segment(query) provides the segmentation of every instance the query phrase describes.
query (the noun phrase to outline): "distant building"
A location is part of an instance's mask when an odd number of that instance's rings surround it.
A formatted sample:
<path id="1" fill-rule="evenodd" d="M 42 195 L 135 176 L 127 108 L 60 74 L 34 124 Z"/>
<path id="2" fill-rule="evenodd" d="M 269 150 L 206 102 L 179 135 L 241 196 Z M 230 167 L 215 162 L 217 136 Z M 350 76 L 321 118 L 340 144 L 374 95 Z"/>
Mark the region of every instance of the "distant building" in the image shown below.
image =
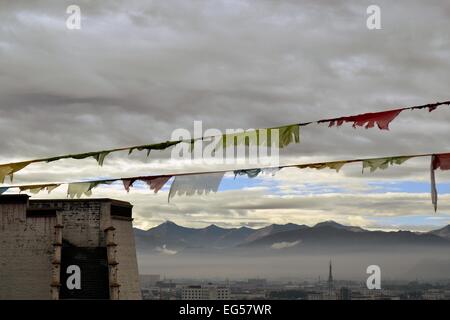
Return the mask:
<path id="1" fill-rule="evenodd" d="M 0 300 L 7 299 L 140 299 L 141 295 L 135 246 L 132 225 L 132 205 L 126 202 L 109 199 L 95 199 L 29 200 L 28 195 L 5 195 L 0 197 Z M 77 285 L 75 275 L 79 275 L 80 286 Z"/>
<path id="2" fill-rule="evenodd" d="M 330 296 L 334 294 L 334 285 L 332 271 L 332 263 L 330 259 L 329 266 L 329 274 L 327 283 L 328 287 L 328 295 L 330 295 Z"/>
<path id="3" fill-rule="evenodd" d="M 266 294 L 263 292 L 246 292 L 248 293 L 241 292 L 237 292 L 239 293 L 234 293 L 230 295 L 230 299 L 233 300 L 263 300 L 267 298 Z"/>
<path id="4" fill-rule="evenodd" d="M 354 292 L 352 292 L 352 300 L 400 300 L 400 296 L 398 294 L 394 293 L 389 290 L 381 289 L 374 289 L 360 288 L 360 289 Z"/>
<path id="5" fill-rule="evenodd" d="M 142 299 L 145 300 L 160 300 L 161 298 L 161 288 L 157 287 L 148 287 L 150 288 L 145 288 L 141 290 L 142 294 Z"/>
<path id="6" fill-rule="evenodd" d="M 177 287 L 177 283 L 176 283 L 171 280 L 165 280 L 161 281 L 158 281 L 156 284 L 157 287 L 167 289 L 175 289 Z"/>
<path id="7" fill-rule="evenodd" d="M 347 287 L 341 287 L 339 293 L 339 299 L 342 300 L 351 300 L 352 296 L 352 294 L 351 289 L 350 289 Z"/>
<path id="8" fill-rule="evenodd" d="M 158 274 L 151 274 L 149 275 L 141 275 L 140 278 L 141 286 L 145 288 L 146 287 L 152 287 L 156 285 L 161 279 L 161 276 Z"/>
<path id="9" fill-rule="evenodd" d="M 324 294 L 321 292 L 309 292 L 307 295 L 307 300 L 323 300 L 323 298 Z"/>
<path id="10" fill-rule="evenodd" d="M 328 279 L 326 283 L 326 287 L 321 285 L 320 282 L 320 276 L 319 279 L 319 283 L 320 287 L 313 291 L 308 292 L 306 296 L 307 301 L 308 300 L 338 300 L 339 297 L 335 290 L 332 269 L 332 263 L 330 259 L 328 271 Z"/>
<path id="11" fill-rule="evenodd" d="M 182 289 L 182 300 L 230 300 L 230 289 L 227 287 L 223 287 L 211 285 L 202 286 L 197 284 L 196 286 L 190 285 L 192 286 L 187 286 Z"/>
<path id="12" fill-rule="evenodd" d="M 254 287 L 265 287 L 267 284 L 267 279 L 255 278 L 251 279 L 247 279 L 249 280 L 247 282 L 249 286 Z"/>
<path id="13" fill-rule="evenodd" d="M 439 289 L 430 289 L 421 295 L 424 300 L 445 300 L 446 296 L 444 291 Z"/>

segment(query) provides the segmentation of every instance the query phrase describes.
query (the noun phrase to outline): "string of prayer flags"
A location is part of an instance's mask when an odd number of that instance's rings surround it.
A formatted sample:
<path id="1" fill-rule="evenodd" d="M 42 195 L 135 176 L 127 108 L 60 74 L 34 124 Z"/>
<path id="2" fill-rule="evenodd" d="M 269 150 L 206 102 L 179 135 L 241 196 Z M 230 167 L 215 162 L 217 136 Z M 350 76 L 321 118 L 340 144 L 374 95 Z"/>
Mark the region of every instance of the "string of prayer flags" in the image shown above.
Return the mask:
<path id="1" fill-rule="evenodd" d="M 436 156 L 434 155 L 432 155 L 431 160 L 430 170 L 431 182 L 431 198 L 434 210 L 436 213 L 437 209 L 438 194 L 437 192 L 435 174 Z"/>
<path id="2" fill-rule="evenodd" d="M 100 181 L 82 182 L 69 183 L 67 193 L 70 198 L 74 198 L 75 197 L 79 198 L 83 195 L 90 196 L 92 195 L 92 190 L 98 186 L 98 185 L 105 184 L 110 184 L 116 180 L 98 180 Z"/>
<path id="3" fill-rule="evenodd" d="M 127 192 L 129 192 L 131 187 L 132 187 L 134 183 L 137 179 L 138 178 L 134 179 L 136 178 L 131 178 L 129 179 L 122 179 L 122 181 L 124 188 Z"/>
<path id="4" fill-rule="evenodd" d="M 337 161 L 333 162 L 329 162 L 310 164 L 296 166 L 301 169 L 307 168 L 316 169 L 320 170 L 328 168 L 329 169 L 333 169 L 337 171 L 335 172 L 339 172 L 342 167 L 347 163 L 349 163 L 346 161 Z"/>
<path id="5" fill-rule="evenodd" d="M 189 175 L 184 175 L 176 176 L 170 188 L 168 200 L 172 198 L 177 194 L 181 196 L 183 195 L 190 196 L 197 194 L 201 195 L 203 194 L 207 194 L 211 192 L 217 192 L 225 172 L 215 172 L 217 173 L 212 173 Z"/>
<path id="6" fill-rule="evenodd" d="M 300 123 L 265 129 L 248 130 L 242 133 L 230 134 L 222 135 L 218 145 L 223 145 L 224 148 L 228 146 L 240 144 L 251 145 L 254 139 L 256 145 L 261 146 L 265 144 L 271 145 L 272 140 L 268 137 L 272 135 L 274 130 L 278 130 L 279 134 L 279 142 L 278 147 L 283 148 L 292 143 L 296 143 L 300 142 L 300 127 L 316 123 L 328 122 L 330 127 L 335 125 L 340 126 L 345 122 L 353 122 L 353 127 L 364 126 L 369 129 L 376 125 L 383 130 L 389 130 L 389 125 L 403 110 L 412 110 L 428 108 L 430 112 L 443 105 L 450 105 L 450 101 L 445 101 L 425 105 L 408 107 L 380 112 L 360 114 L 361 115 L 350 116 Z M 100 151 L 76 154 L 69 154 L 60 156 L 37 159 L 7 164 L 0 164 L 0 183 L 3 183 L 6 176 L 11 176 L 11 182 L 14 173 L 24 168 L 31 163 L 42 162 L 51 162 L 67 158 L 78 159 L 84 159 L 90 157 L 96 159 L 99 165 L 103 165 L 105 158 L 112 152 L 124 151 L 128 150 L 129 154 L 136 150 L 147 150 L 147 157 L 152 150 L 162 150 L 182 142 L 187 142 L 191 143 L 191 151 L 195 140 L 215 139 L 215 136 L 204 136 L 199 138 L 193 139 L 174 141 L 169 141 L 152 144 L 118 148 Z M 251 138 L 256 135 L 256 139 Z"/>
<path id="7" fill-rule="evenodd" d="M 171 176 L 163 176 L 159 177 L 155 177 L 144 179 L 141 180 L 144 181 L 149 186 L 150 190 L 154 190 L 154 193 L 156 193 L 173 177 Z"/>
<path id="8" fill-rule="evenodd" d="M 450 153 L 446 153 L 448 154 L 437 154 L 433 155 L 433 163 L 432 161 L 433 169 L 435 170 L 439 168 L 442 170 L 450 170 Z"/>
<path id="9" fill-rule="evenodd" d="M 259 145 L 260 141 L 259 134 L 260 136 L 260 130 L 246 130 L 248 131 L 243 131 L 235 133 L 231 133 L 222 135 L 219 142 L 217 144 L 214 151 L 217 151 L 221 147 L 225 149 L 232 146 L 235 147 L 241 145 L 249 146 L 252 145 Z M 191 145 L 191 152 L 194 145 L 195 139 Z"/>
<path id="10" fill-rule="evenodd" d="M 106 151 L 100 151 L 102 152 L 97 152 L 87 153 L 78 155 L 74 155 L 70 158 L 77 159 L 84 159 L 90 157 L 94 158 L 98 163 L 101 166 L 103 166 L 104 161 L 106 157 L 110 152 Z"/>
<path id="11" fill-rule="evenodd" d="M 96 155 L 93 156 L 96 161 L 97 159 L 98 164 L 101 166 L 103 166 L 104 161 L 107 155 L 109 155 L 110 152 L 106 151 L 102 152 L 101 152 Z"/>
<path id="12" fill-rule="evenodd" d="M 8 164 L 0 165 L 0 183 L 4 183 L 5 177 L 9 176 L 12 183 L 13 179 L 13 174 L 16 172 L 21 170 L 33 162 L 31 161 L 27 161 L 23 162 L 11 163 Z"/>
<path id="13" fill-rule="evenodd" d="M 243 131 L 235 133 L 231 133 L 222 135 L 221 139 L 216 148 L 220 147 L 225 148 L 232 146 L 244 145 L 247 146 L 253 145 L 264 146 L 262 145 L 272 146 L 272 142 L 275 142 L 276 147 L 283 148 L 292 143 L 300 143 L 300 127 L 297 123 L 293 125 L 283 126 L 266 129 L 260 129 Z M 275 140 L 277 134 L 279 140 Z M 193 143 L 191 140 L 191 148 Z"/>
<path id="14" fill-rule="evenodd" d="M 412 157 L 406 156 L 401 156 L 399 157 L 391 157 L 381 158 L 369 159 L 363 160 L 363 173 L 365 168 L 370 168 L 370 172 L 374 172 L 378 169 L 383 169 L 383 170 L 395 164 L 396 165 L 400 165 L 411 158 Z"/>
<path id="15" fill-rule="evenodd" d="M 62 184 L 43 184 L 41 185 L 28 185 L 20 186 L 19 188 L 20 192 L 26 191 L 30 191 L 31 193 L 36 194 L 40 192 L 40 191 L 47 190 L 48 192 L 49 193 Z"/>
<path id="16" fill-rule="evenodd" d="M 279 143 L 278 148 L 283 148 L 292 143 L 299 143 L 300 141 L 300 126 L 298 125 L 289 125 L 291 126 L 286 126 L 275 128 L 274 129 L 278 130 L 279 136 Z"/>
<path id="17" fill-rule="evenodd" d="M 429 112 L 431 112 L 435 110 L 440 106 L 445 105 L 450 105 L 450 101 L 443 101 L 445 102 L 440 102 L 428 104 L 423 105 L 404 108 L 405 110 L 408 109 L 414 110 L 423 109 L 427 108 Z"/>
<path id="18" fill-rule="evenodd" d="M 255 135 L 255 139 L 253 140 L 256 140 L 256 136 L 257 132 L 255 131 L 243 131 L 241 132 L 229 134 L 225 134 L 220 138 L 220 142 L 217 144 L 216 149 L 221 147 L 225 149 L 231 146 L 246 145 L 246 146 L 250 145 L 253 135 Z M 254 144 L 256 143 L 255 141 Z"/>
<path id="19" fill-rule="evenodd" d="M 275 167 L 271 168 L 262 168 L 261 170 L 261 174 L 275 176 L 275 174 L 282 168 L 278 167 Z"/>
<path id="20" fill-rule="evenodd" d="M 182 141 L 169 141 L 161 143 L 146 145 L 134 147 L 129 148 L 129 153 L 127 154 L 131 154 L 134 150 L 136 150 L 140 151 L 147 150 L 147 156 L 149 156 L 152 149 L 153 150 L 163 150 L 170 147 L 175 145 L 181 142 Z"/>
<path id="21" fill-rule="evenodd" d="M 431 158 L 430 175 L 431 173 L 431 194 L 432 202 L 435 212 L 437 211 L 437 207 L 438 195 L 436 184 L 435 172 L 438 168 L 442 170 L 450 170 L 450 153 L 446 153 L 448 154 L 433 154 Z"/>
<path id="22" fill-rule="evenodd" d="M 123 184 L 126 191 L 129 192 L 131 186 L 132 187 L 134 183 L 134 182 L 139 180 L 144 182 L 149 186 L 150 190 L 154 190 L 154 193 L 156 193 L 173 177 L 171 176 L 165 175 L 167 176 L 154 176 L 144 177 L 130 178 L 126 178 L 122 179 Z"/>
<path id="23" fill-rule="evenodd" d="M 156 194 L 173 176 L 175 178 L 170 188 L 169 195 L 169 200 L 177 194 L 181 195 L 206 194 L 210 192 L 217 192 L 221 181 L 225 173 L 231 170 L 218 171 L 198 173 L 182 173 L 170 175 L 164 175 L 110 179 L 85 182 L 76 182 L 68 183 L 68 188 L 67 193 L 70 198 L 79 198 L 84 195 L 90 196 L 92 193 L 92 189 L 101 184 L 110 184 L 115 181 L 122 181 L 124 188 L 128 191 L 135 181 L 139 180 L 145 182 Z M 320 170 L 326 168 L 338 171 L 347 163 L 361 162 L 363 170 L 369 168 L 371 172 L 381 169 L 385 169 L 393 165 L 400 165 L 409 159 L 420 157 L 427 157 L 431 156 L 430 172 L 431 176 L 431 194 L 433 206 L 436 212 L 437 208 L 438 192 L 436 186 L 435 172 L 437 169 L 446 170 L 450 170 L 450 153 L 441 153 L 439 154 L 419 154 L 407 156 L 399 156 L 365 159 L 353 159 L 341 161 L 337 161 L 289 165 L 261 168 L 241 169 L 233 170 L 235 177 L 245 175 L 249 178 L 256 178 L 260 173 L 273 174 L 283 168 L 295 167 L 300 169 L 311 168 Z M 43 190 L 51 191 L 60 185 L 66 183 L 49 183 L 38 185 L 12 185 L 0 187 L 0 194 L 1 194 L 12 188 L 18 188 L 22 191 L 29 191 L 33 194 Z M 3 172 L 11 174 L 12 170 L 19 168 L 20 166 L 6 168 Z M 21 166 L 25 167 L 28 163 L 23 163 Z"/>
<path id="24" fill-rule="evenodd" d="M 253 169 L 249 169 L 237 170 L 232 171 L 234 172 L 235 178 L 239 175 L 239 176 L 246 175 L 249 177 L 247 178 L 254 178 L 258 176 L 261 171 L 261 169 L 257 168 Z"/>
<path id="25" fill-rule="evenodd" d="M 134 150 L 142 151 L 143 150 L 147 150 L 147 156 L 149 155 L 151 150 L 163 150 L 167 148 L 176 144 L 180 143 L 182 141 L 168 141 L 168 142 L 152 144 L 137 146 L 126 148 L 119 148 L 94 152 L 83 153 L 77 154 L 71 154 L 41 159 L 37 159 L 26 162 L 15 163 L 3 165 L 0 165 L 0 182 L 4 182 L 4 177 L 22 169 L 31 163 L 38 162 L 52 162 L 64 159 L 73 159 L 80 160 L 85 159 L 91 157 L 95 159 L 100 166 L 103 166 L 105 159 L 110 153 L 120 151 L 128 150 L 130 155 Z"/>
<path id="26" fill-rule="evenodd" d="M 322 120 L 318 121 L 319 123 L 324 122 L 329 122 L 329 127 L 333 127 L 335 125 L 339 127 L 345 122 L 353 122 L 353 127 L 355 128 L 358 126 L 362 127 L 363 125 L 367 129 L 372 128 L 377 125 L 379 129 L 384 130 L 389 130 L 389 124 L 405 109 L 395 109 L 397 110 L 383 111 L 385 112 L 368 113 L 352 116 L 343 117 L 332 119 L 326 120 Z"/>
<path id="27" fill-rule="evenodd" d="M 105 158 L 112 152 L 128 150 L 128 154 L 130 154 L 135 150 L 141 151 L 143 150 L 147 150 L 147 156 L 149 155 L 151 150 L 163 150 L 182 141 L 168 141 L 168 142 L 153 144 L 138 146 L 127 148 L 120 148 L 95 152 L 91 152 L 78 154 L 72 154 L 55 157 L 43 159 L 41 161 L 51 162 L 59 160 L 64 159 L 70 158 L 79 160 L 84 159 L 91 157 L 97 161 L 100 166 L 103 166 Z M 41 160 L 36 160 L 32 162 L 37 162 Z"/>
<path id="28" fill-rule="evenodd" d="M 74 198 L 75 197 L 79 198 L 83 195 L 89 196 L 92 195 L 91 183 L 87 182 L 80 182 L 76 183 L 69 183 L 67 193 L 70 198 Z"/>

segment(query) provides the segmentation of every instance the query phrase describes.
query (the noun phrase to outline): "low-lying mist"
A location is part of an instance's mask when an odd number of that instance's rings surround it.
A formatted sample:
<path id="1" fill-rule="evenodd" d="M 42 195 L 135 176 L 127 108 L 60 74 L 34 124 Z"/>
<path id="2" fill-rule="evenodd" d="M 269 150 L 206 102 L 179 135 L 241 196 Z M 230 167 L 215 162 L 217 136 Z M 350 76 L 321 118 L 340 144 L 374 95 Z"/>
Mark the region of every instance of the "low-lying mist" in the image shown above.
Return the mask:
<path id="1" fill-rule="evenodd" d="M 376 250 L 356 253 L 330 250 L 325 253 L 290 253 L 282 254 L 278 251 L 272 253 L 257 254 L 253 252 L 249 255 L 245 251 L 231 252 L 191 252 L 167 253 L 163 251 L 157 254 L 138 253 L 139 270 L 141 274 L 159 274 L 167 278 L 216 279 L 230 279 L 265 278 L 273 280 L 308 280 L 327 279 L 329 262 L 332 261 L 334 279 L 339 280 L 348 280 L 361 281 L 367 278 L 366 270 L 369 265 L 380 265 L 382 280 L 425 280 L 429 281 L 450 279 L 450 250 L 445 248 L 408 248 L 404 251 L 398 249 L 393 252 Z"/>

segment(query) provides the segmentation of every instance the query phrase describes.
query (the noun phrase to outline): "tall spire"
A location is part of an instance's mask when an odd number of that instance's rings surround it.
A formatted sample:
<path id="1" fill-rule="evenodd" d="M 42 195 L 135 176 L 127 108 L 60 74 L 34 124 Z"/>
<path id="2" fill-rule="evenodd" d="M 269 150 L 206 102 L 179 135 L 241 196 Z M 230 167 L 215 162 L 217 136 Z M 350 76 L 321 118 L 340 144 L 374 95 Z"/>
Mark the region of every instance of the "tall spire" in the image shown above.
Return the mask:
<path id="1" fill-rule="evenodd" d="M 331 294 L 333 290 L 334 287 L 333 282 L 332 267 L 332 263 L 330 259 L 329 266 L 329 271 L 328 282 L 328 286 L 329 294 Z"/>

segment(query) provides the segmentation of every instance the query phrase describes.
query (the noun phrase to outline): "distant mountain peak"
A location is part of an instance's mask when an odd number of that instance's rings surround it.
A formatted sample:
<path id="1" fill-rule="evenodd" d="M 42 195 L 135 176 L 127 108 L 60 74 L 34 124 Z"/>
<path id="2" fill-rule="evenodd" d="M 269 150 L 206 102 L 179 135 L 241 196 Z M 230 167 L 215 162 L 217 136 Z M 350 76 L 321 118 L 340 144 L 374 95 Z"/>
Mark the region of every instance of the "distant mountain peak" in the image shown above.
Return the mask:
<path id="1" fill-rule="evenodd" d="M 177 224 L 172 221 L 168 220 L 146 231 L 149 232 L 155 231 L 160 232 L 182 232 L 190 229 Z"/>
<path id="2" fill-rule="evenodd" d="M 332 227 L 332 228 L 344 230 L 356 232 L 360 232 L 367 231 L 362 228 L 355 226 L 347 226 L 336 222 L 332 220 L 328 220 L 328 221 L 321 222 L 316 224 L 314 227 L 315 228 L 320 227 Z"/>
<path id="3" fill-rule="evenodd" d="M 175 228 L 182 227 L 178 225 L 172 221 L 168 220 L 167 220 L 155 228 Z"/>
<path id="4" fill-rule="evenodd" d="M 212 224 L 208 226 L 204 229 L 213 230 L 224 229 L 220 227 L 215 224 Z"/>
<path id="5" fill-rule="evenodd" d="M 314 227 L 327 226 L 334 226 L 341 227 L 345 225 L 340 224 L 335 221 L 331 220 L 326 220 L 328 221 L 324 221 L 316 224 Z"/>
<path id="6" fill-rule="evenodd" d="M 428 232 L 430 234 L 436 235 L 447 239 L 450 240 L 450 225 L 447 225 L 442 228 Z"/>
<path id="7" fill-rule="evenodd" d="M 308 250 L 321 246 L 327 247 L 352 246 L 356 244 L 363 246 L 410 245 L 432 245 L 445 246 L 450 245 L 450 225 L 427 233 L 413 233 L 409 231 L 386 232 L 365 230 L 359 227 L 343 225 L 331 220 L 318 223 L 313 227 L 291 223 L 283 224 L 272 224 L 262 228 L 254 229 L 244 226 L 237 228 L 223 228 L 214 224 L 201 228 L 191 228 L 178 225 L 169 220 L 147 231 L 135 229 L 137 247 L 152 250 L 163 245 L 176 250 L 205 249 L 240 248 L 249 246 L 271 248 L 270 250 L 281 248 L 292 250 L 299 248 Z"/>

